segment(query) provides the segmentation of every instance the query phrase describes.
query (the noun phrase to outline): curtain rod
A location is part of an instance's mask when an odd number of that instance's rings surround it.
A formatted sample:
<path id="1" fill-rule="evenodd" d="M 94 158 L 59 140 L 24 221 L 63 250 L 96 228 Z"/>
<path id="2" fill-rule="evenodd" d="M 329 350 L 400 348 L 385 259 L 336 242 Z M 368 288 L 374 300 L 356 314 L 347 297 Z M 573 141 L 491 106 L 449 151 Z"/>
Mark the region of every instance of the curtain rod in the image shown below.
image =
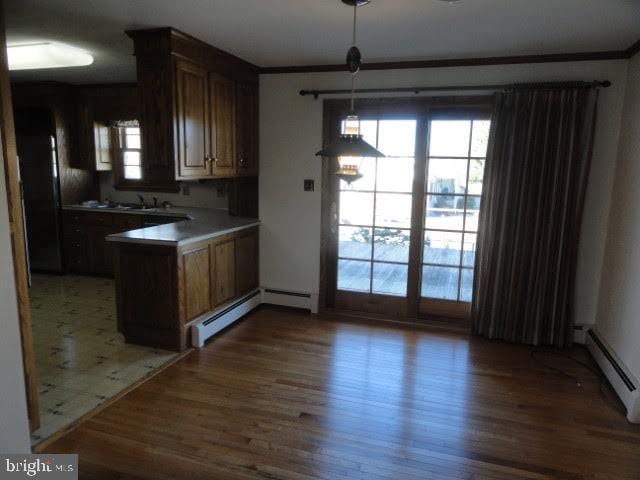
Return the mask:
<path id="1" fill-rule="evenodd" d="M 543 89 L 580 88 L 607 88 L 612 85 L 609 80 L 588 82 L 580 81 L 558 82 L 547 82 L 512 84 L 474 85 L 448 86 L 405 87 L 387 88 L 372 88 L 356 89 L 354 93 L 413 93 L 441 91 L 489 91 L 527 89 L 531 89 L 538 88 Z M 348 94 L 352 91 L 348 89 L 334 89 L 320 90 L 316 89 L 314 90 L 300 90 L 299 95 L 304 96 L 313 95 L 316 100 L 320 95 L 337 94 Z"/>

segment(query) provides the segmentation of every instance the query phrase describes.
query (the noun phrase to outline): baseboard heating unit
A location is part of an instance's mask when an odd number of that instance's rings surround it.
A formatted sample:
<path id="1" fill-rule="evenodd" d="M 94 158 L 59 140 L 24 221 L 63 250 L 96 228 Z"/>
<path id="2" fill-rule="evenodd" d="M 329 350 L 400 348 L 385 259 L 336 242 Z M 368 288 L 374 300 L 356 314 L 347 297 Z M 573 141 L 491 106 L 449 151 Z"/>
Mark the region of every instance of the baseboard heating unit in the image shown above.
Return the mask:
<path id="1" fill-rule="evenodd" d="M 288 291 L 266 288 L 264 288 L 262 292 L 262 302 L 268 304 L 283 306 L 306 309 L 310 310 L 313 313 L 318 313 L 318 295 L 309 293 Z"/>
<path id="2" fill-rule="evenodd" d="M 206 340 L 238 320 L 263 303 L 305 309 L 309 310 L 313 313 L 318 313 L 318 295 L 299 292 L 292 292 L 262 288 L 253 291 L 221 307 L 204 318 L 195 321 L 191 328 L 191 335 L 192 345 L 199 348 L 203 347 Z"/>
<path id="3" fill-rule="evenodd" d="M 586 345 L 591 354 L 602 370 L 627 410 L 627 419 L 633 423 L 640 423 L 640 384 L 637 379 L 633 376 L 612 350 L 594 330 L 589 330 L 586 337 Z"/>
<path id="4" fill-rule="evenodd" d="M 261 291 L 258 289 L 224 306 L 223 306 L 209 317 L 193 325 L 191 329 L 192 345 L 199 348 L 203 347 L 206 340 L 233 323 L 261 304 Z"/>

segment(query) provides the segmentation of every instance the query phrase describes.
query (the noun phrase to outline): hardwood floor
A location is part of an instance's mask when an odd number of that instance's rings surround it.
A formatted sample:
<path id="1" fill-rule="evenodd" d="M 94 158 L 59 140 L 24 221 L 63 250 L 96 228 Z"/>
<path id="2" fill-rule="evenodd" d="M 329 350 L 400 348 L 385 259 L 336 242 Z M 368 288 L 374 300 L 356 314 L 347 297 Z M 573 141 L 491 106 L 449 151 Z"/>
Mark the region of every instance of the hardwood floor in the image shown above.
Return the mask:
<path id="1" fill-rule="evenodd" d="M 623 479 L 640 479 L 640 425 L 631 425 L 601 394 L 596 376 L 575 362 L 545 352 L 532 356 L 529 348 L 477 339 L 453 333 L 387 324 L 348 321 L 265 307 L 147 382 L 47 448 L 48 452 L 79 453 L 81 479 L 171 479 L 175 478 L 244 479 L 406 479 L 410 480 Z M 581 379 L 581 386 L 544 366 L 542 361 Z M 577 347 L 570 354 L 585 359 L 585 351 Z"/>

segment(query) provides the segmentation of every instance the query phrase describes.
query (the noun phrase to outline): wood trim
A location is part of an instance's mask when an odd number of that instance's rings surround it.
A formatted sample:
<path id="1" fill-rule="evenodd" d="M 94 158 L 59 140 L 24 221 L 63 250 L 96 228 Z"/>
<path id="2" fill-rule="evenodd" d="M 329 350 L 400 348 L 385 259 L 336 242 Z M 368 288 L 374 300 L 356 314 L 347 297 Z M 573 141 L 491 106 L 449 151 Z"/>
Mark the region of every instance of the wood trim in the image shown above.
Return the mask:
<path id="1" fill-rule="evenodd" d="M 168 54 L 176 59 L 187 60 L 219 73 L 236 81 L 258 84 L 259 67 L 236 56 L 215 47 L 190 35 L 171 27 L 156 28 L 124 31 L 128 36 L 134 40 L 134 57 L 153 57 L 160 58 Z"/>
<path id="2" fill-rule="evenodd" d="M 640 40 L 639 40 L 633 44 L 626 50 L 627 58 L 631 58 L 635 56 L 636 54 L 640 53 Z"/>
<path id="3" fill-rule="evenodd" d="M 470 330 L 468 326 L 450 318 L 434 316 L 424 316 L 420 315 L 415 317 L 410 316 L 405 318 L 393 318 L 387 315 L 378 313 L 371 313 L 331 308 L 325 308 L 320 311 L 320 314 L 346 321 L 372 323 L 383 322 L 397 325 L 430 330 L 441 330 L 462 333 L 466 335 L 470 334 Z M 289 308 L 279 306 L 276 308 Z"/>
<path id="4" fill-rule="evenodd" d="M 370 314 L 380 314 L 393 319 L 407 319 L 406 313 L 408 302 L 408 297 L 399 297 L 387 295 L 365 293 L 350 291 L 335 290 L 334 308 L 339 310 Z"/>
<path id="5" fill-rule="evenodd" d="M 40 420 L 36 376 L 36 367 L 33 346 L 31 323 L 31 313 L 28 286 L 28 277 L 21 196 L 20 191 L 18 165 L 14 126 L 12 97 L 7 64 L 3 6 L 0 0 L 0 103 L 1 111 L 0 128 L 2 155 L 5 171 L 5 179 L 7 191 L 7 200 L 14 265 L 14 269 L 21 337 L 27 404 L 31 432 L 40 426 Z"/>
<path id="6" fill-rule="evenodd" d="M 335 284 L 337 255 L 336 246 L 332 239 L 333 212 L 337 214 L 339 207 L 337 201 L 333 202 L 334 196 L 333 192 L 337 191 L 337 179 L 333 173 L 337 168 L 337 159 L 322 159 L 321 202 L 320 276 L 319 297 L 319 309 L 334 307 L 334 303 L 336 288 Z M 336 119 L 348 112 L 348 104 L 342 101 L 324 100 L 323 105 L 323 145 L 328 144 L 340 134 Z"/>
<path id="7" fill-rule="evenodd" d="M 361 66 L 361 70 L 388 70 L 434 68 L 480 66 L 519 64 L 594 61 L 628 59 L 640 50 L 640 41 L 626 50 L 590 52 L 530 55 L 461 58 L 407 61 L 383 62 L 366 63 Z M 337 72 L 348 71 L 345 64 L 327 64 L 325 65 L 313 65 L 265 67 L 259 69 L 259 74 L 313 73 L 322 72 Z"/>
<path id="8" fill-rule="evenodd" d="M 426 169 L 427 156 L 429 149 L 429 111 L 428 107 L 426 112 L 421 112 L 417 119 L 415 145 L 414 178 L 412 190 L 412 204 L 410 241 L 407 295 L 408 300 L 407 317 L 417 317 L 419 306 L 421 283 L 421 269 L 423 252 L 424 218 L 425 203 Z"/>
<path id="9" fill-rule="evenodd" d="M 469 320 L 471 315 L 471 304 L 454 301 L 441 300 L 424 298 L 420 298 L 418 315 L 426 318 L 435 317 L 464 320 Z"/>

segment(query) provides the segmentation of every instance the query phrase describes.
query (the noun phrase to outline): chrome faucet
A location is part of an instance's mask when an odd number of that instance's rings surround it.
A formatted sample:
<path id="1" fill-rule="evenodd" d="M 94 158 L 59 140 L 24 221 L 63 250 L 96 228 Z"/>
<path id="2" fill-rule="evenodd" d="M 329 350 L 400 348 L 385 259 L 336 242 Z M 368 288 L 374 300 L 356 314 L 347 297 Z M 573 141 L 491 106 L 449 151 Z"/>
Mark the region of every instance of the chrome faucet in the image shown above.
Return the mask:
<path id="1" fill-rule="evenodd" d="M 137 194 L 138 199 L 139 197 L 141 209 L 142 208 L 146 207 L 145 206 L 145 204 L 143 196 L 139 194 Z"/>

